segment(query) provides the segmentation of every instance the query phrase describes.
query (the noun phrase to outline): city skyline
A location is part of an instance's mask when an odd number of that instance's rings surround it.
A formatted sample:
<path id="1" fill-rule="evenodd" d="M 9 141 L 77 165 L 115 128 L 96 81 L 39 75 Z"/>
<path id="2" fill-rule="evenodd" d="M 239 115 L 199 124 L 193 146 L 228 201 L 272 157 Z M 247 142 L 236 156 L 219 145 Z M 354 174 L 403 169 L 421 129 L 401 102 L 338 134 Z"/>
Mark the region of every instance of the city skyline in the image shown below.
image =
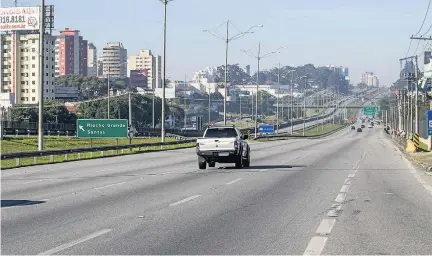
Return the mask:
<path id="1" fill-rule="evenodd" d="M 192 75 L 195 71 L 207 66 L 223 65 L 224 46 L 222 42 L 201 31 L 205 29 L 213 30 L 225 20 L 232 18 L 232 23 L 239 28 L 231 27 L 233 33 L 246 29 L 252 25 L 263 24 L 263 28 L 258 28 L 254 34 L 248 35 L 230 45 L 228 63 L 251 64 L 252 74 L 256 69 L 256 65 L 240 52 L 241 49 L 251 49 L 261 40 L 264 51 L 270 51 L 285 43 L 289 47 L 277 56 L 273 56 L 262 63 L 263 70 L 273 67 L 280 61 L 283 65 L 302 65 L 310 63 L 316 66 L 323 66 L 330 63 L 349 67 L 353 83 L 360 82 L 361 74 L 369 69 L 377 74 L 384 85 L 389 85 L 395 81 L 400 71 L 397 59 L 405 55 L 410 36 L 423 14 L 425 3 L 421 2 L 412 4 L 394 2 L 388 0 L 377 3 L 371 0 L 360 3 L 347 3 L 338 0 L 331 3 L 322 3 L 318 1 L 311 3 L 299 3 L 291 1 L 278 1 L 270 6 L 263 5 L 257 10 L 250 1 L 238 1 L 234 3 L 223 0 L 218 2 L 182 1 L 178 0 L 168 3 L 167 48 L 167 71 L 176 79 L 181 79 L 185 74 Z M 161 54 L 162 42 L 162 23 L 163 5 L 157 0 L 145 2 L 134 0 L 127 5 L 115 5 L 113 0 L 104 1 L 105 15 L 101 16 L 90 14 L 101 4 L 96 1 L 88 3 L 80 0 L 69 2 L 54 0 L 46 0 L 47 4 L 55 4 L 56 29 L 72 27 L 80 30 L 86 39 L 100 49 L 109 41 L 120 41 L 131 52 L 137 52 L 141 49 L 150 49 L 157 54 Z M 135 21 L 144 8 L 148 11 L 140 23 Z M 217 12 L 225 3 L 232 7 L 224 12 Z M 34 5 L 35 1 L 21 0 L 20 5 Z M 12 6 L 12 0 L 1 1 L 3 6 Z M 82 19 L 74 18 L 74 11 L 81 13 Z M 122 17 L 114 22 L 110 22 L 109 17 Z M 240 8 L 244 9 L 243 14 L 235 12 Z M 285 33 L 287 25 L 293 29 Z M 391 39 L 383 34 L 394 34 Z M 143 35 L 134 31 L 146 31 Z M 192 7 L 200 12 L 190 11 Z M 261 10 L 266 15 L 259 15 Z M 203 18 L 201 12 L 206 12 Z M 364 19 L 366 12 L 368 19 Z M 78 8 L 85 5 L 84 9 Z M 422 44 L 417 49 L 422 49 Z"/>

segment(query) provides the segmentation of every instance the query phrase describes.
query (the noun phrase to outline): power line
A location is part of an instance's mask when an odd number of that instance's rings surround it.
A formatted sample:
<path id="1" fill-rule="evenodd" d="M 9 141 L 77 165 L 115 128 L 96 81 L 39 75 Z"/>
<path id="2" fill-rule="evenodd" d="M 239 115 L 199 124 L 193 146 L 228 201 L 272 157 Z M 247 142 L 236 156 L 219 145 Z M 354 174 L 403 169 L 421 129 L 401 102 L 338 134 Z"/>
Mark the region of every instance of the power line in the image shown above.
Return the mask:
<path id="1" fill-rule="evenodd" d="M 426 19 L 427 18 L 430 6 L 432 0 L 429 0 L 428 6 L 426 12 L 422 23 L 420 28 L 416 34 L 414 35 L 418 35 L 421 31 L 425 23 Z M 427 31 L 425 34 L 428 33 Z"/>

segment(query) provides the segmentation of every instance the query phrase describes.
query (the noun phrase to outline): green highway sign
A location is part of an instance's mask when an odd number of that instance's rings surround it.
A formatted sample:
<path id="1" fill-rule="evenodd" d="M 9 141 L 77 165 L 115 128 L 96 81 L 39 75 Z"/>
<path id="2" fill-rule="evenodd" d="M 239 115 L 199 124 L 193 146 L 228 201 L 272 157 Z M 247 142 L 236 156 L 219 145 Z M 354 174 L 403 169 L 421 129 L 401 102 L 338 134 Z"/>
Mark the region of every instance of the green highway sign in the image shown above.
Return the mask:
<path id="1" fill-rule="evenodd" d="M 363 114 L 366 115 L 372 115 L 370 116 L 376 115 L 376 106 L 364 106 L 363 109 Z"/>
<path id="2" fill-rule="evenodd" d="M 86 138 L 128 138 L 128 119 L 77 119 L 77 137 Z"/>

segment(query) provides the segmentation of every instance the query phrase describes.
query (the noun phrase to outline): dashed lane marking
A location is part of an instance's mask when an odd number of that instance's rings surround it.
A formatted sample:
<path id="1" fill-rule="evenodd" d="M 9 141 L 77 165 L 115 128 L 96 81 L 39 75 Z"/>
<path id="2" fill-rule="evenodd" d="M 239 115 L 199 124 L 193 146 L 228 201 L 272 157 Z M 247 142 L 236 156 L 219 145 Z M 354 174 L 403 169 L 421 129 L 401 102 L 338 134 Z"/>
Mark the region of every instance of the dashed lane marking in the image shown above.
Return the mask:
<path id="1" fill-rule="evenodd" d="M 340 191 L 342 193 L 347 193 L 349 189 L 350 185 L 343 185 Z"/>
<path id="2" fill-rule="evenodd" d="M 51 255 L 59 252 L 74 246 L 76 245 L 92 239 L 105 234 L 111 231 L 111 229 L 106 229 L 99 231 L 83 237 L 65 244 L 59 246 L 54 248 L 38 254 L 39 255 Z"/>
<path id="3" fill-rule="evenodd" d="M 354 178 L 355 177 L 355 173 L 350 173 L 348 176 L 348 178 Z"/>
<path id="4" fill-rule="evenodd" d="M 342 203 L 340 204 L 344 203 L 344 202 L 346 198 L 346 194 L 344 193 L 339 193 L 335 199 L 336 204 L 337 203 Z"/>
<path id="5" fill-rule="evenodd" d="M 316 233 L 319 235 L 326 235 L 330 234 L 333 227 L 336 221 L 336 219 L 323 219 L 320 224 L 318 228 L 317 229 Z"/>
<path id="6" fill-rule="evenodd" d="M 305 251 L 304 251 L 303 255 L 320 255 L 324 248 L 328 238 L 326 237 L 314 236 L 316 237 L 312 237 Z"/>
<path id="7" fill-rule="evenodd" d="M 245 178 L 239 178 L 234 180 L 233 180 L 227 183 L 226 184 L 226 185 L 230 185 L 235 183 L 244 179 Z"/>
<path id="8" fill-rule="evenodd" d="M 125 183 L 127 182 L 121 182 L 117 183 L 108 185 L 95 188 L 93 189 L 97 189 L 96 190 L 110 187 L 124 184 Z"/>
<path id="9" fill-rule="evenodd" d="M 197 198 L 202 196 L 200 195 L 195 195 L 184 199 L 171 204 L 168 206 L 176 206 L 187 202 Z"/>

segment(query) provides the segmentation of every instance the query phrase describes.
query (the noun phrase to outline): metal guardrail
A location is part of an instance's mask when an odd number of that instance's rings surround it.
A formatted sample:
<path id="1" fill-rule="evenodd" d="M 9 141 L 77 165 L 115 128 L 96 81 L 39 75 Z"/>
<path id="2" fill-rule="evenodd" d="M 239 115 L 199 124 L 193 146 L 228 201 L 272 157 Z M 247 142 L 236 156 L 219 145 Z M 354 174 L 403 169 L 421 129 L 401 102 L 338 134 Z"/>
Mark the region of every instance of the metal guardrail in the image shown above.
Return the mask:
<path id="1" fill-rule="evenodd" d="M 316 139 L 329 136 L 350 126 L 350 124 L 346 124 L 344 125 L 331 131 L 321 134 L 305 136 L 301 135 L 280 134 L 276 135 L 262 136 L 255 139 L 256 140 L 282 139 L 295 138 L 299 138 Z M 313 127 L 309 127 L 307 128 L 311 128 Z M 318 125 L 314 126 L 317 127 Z"/>
<path id="2" fill-rule="evenodd" d="M 161 146 L 159 147 L 174 145 L 193 143 L 197 141 L 194 138 L 189 140 L 182 140 L 170 142 L 148 143 L 134 144 L 116 145 L 108 146 L 104 146 L 85 148 L 78 148 L 55 150 L 33 151 L 2 154 L 0 158 L 2 160 L 14 159 L 18 158 L 31 157 L 52 156 L 57 155 L 61 155 L 75 153 L 96 152 L 100 151 L 100 152 L 112 150 L 117 150 L 139 148 L 139 149 L 147 147 L 154 147 Z"/>

